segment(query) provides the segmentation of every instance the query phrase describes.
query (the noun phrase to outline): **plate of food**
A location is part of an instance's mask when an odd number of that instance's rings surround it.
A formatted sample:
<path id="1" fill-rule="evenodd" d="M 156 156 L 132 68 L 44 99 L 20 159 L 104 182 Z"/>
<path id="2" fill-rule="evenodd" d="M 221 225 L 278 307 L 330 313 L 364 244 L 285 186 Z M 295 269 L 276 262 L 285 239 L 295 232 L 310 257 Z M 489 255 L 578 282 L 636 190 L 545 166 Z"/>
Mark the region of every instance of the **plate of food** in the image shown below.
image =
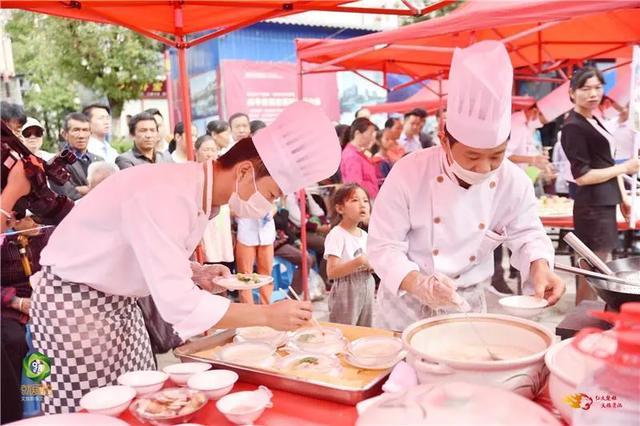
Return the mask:
<path id="1" fill-rule="evenodd" d="M 338 328 L 332 327 L 306 327 L 298 330 L 292 335 L 288 342 L 287 347 L 295 351 L 299 351 L 320 354 L 333 355 L 341 352 L 345 349 L 347 342 Z"/>
<path id="2" fill-rule="evenodd" d="M 255 289 L 272 283 L 274 279 L 270 276 L 253 273 L 246 274 L 240 273 L 224 278 L 215 279 L 215 284 L 225 288 L 228 290 L 244 290 Z"/>
<path id="3" fill-rule="evenodd" d="M 236 329 L 236 335 L 234 339 L 234 343 L 251 342 L 261 342 L 268 343 L 274 346 L 278 347 L 287 343 L 288 336 L 286 331 L 279 331 L 270 327 L 262 326 L 254 326 L 252 327 L 244 327 Z"/>
<path id="4" fill-rule="evenodd" d="M 317 374 L 339 376 L 342 369 L 339 360 L 334 356 L 312 353 L 293 353 L 286 357 L 281 359 L 278 366 L 280 370 L 299 375 Z"/>
<path id="5" fill-rule="evenodd" d="M 138 399 L 131 405 L 130 410 L 138 419 L 155 424 L 174 424 L 187 422 L 201 409 L 207 404 L 207 396 L 202 392 L 194 390 L 182 388 L 168 388 Z"/>

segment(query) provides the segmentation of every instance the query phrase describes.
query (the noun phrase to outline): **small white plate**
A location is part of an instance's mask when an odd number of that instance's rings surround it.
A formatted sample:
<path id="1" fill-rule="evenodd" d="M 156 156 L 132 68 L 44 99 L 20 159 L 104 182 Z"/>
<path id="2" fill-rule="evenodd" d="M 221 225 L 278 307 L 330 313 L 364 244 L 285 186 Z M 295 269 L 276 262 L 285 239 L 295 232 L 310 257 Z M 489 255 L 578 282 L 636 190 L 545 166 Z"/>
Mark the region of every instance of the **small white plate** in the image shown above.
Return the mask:
<path id="1" fill-rule="evenodd" d="M 278 348 L 284 346 L 287 342 L 289 337 L 286 333 L 282 335 L 276 340 L 274 341 L 248 339 L 240 335 L 236 335 L 233 340 L 234 344 L 235 343 L 258 342 L 267 343 L 274 346 Z"/>
<path id="2" fill-rule="evenodd" d="M 273 282 L 273 277 L 266 275 L 258 275 L 259 282 L 255 283 L 248 283 L 238 280 L 237 275 L 231 275 L 230 277 L 217 279 L 215 280 L 215 284 L 227 289 L 228 290 L 250 290 L 262 287 L 262 286 L 270 284 Z"/>
<path id="3" fill-rule="evenodd" d="M 402 351 L 394 361 L 386 363 L 377 365 L 365 365 L 361 364 L 348 353 L 344 353 L 344 360 L 349 364 L 355 367 L 360 369 L 377 370 L 384 370 L 393 368 L 397 363 L 404 359 L 406 355 L 406 351 Z"/>

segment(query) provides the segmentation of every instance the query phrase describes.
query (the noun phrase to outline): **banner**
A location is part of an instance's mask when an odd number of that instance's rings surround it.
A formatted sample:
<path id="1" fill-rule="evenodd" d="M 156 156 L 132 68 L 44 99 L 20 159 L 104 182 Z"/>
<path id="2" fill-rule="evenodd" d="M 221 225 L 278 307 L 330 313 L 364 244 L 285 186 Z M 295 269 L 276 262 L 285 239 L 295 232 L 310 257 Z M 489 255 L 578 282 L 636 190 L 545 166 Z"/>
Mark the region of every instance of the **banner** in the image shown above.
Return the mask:
<path id="1" fill-rule="evenodd" d="M 224 113 L 225 119 L 237 112 L 243 112 L 249 115 L 251 120 L 261 120 L 268 124 L 274 121 L 284 108 L 297 100 L 296 95 L 297 76 L 295 64 L 286 62 L 263 62 L 240 60 L 224 60 L 221 65 L 221 79 L 224 102 Z M 304 90 L 303 99 L 308 102 L 322 107 L 331 120 L 338 121 L 340 114 L 336 78 L 334 73 L 304 75 Z"/>

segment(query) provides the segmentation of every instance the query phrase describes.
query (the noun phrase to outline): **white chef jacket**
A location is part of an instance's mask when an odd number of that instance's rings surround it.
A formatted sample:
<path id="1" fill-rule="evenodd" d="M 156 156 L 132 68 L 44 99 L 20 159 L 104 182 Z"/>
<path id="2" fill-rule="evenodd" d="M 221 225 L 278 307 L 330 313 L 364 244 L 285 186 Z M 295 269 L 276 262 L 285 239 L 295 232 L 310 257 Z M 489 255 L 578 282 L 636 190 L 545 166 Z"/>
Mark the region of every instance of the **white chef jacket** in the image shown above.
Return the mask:
<path id="1" fill-rule="evenodd" d="M 544 258 L 553 268 L 554 250 L 537 214 L 537 203 L 532 186 L 527 176 L 514 164 L 506 159 L 494 176 L 481 184 L 465 189 L 447 175 L 444 168 L 445 155 L 442 147 L 432 147 L 406 156 L 395 165 L 382 187 L 370 223 L 367 253 L 370 263 L 381 279 L 381 288 L 377 297 L 400 301 L 407 294 L 399 289 L 401 282 L 408 273 L 415 271 L 428 275 L 439 272 L 455 279 L 459 287 L 469 287 L 485 281 L 493 275 L 493 250 L 503 243 L 512 250 L 511 263 L 520 271 L 527 290 L 531 290 L 528 280 L 530 262 Z M 383 322 L 400 331 L 409 323 L 399 324 L 392 311 L 379 313 L 389 317 Z"/>
<path id="2" fill-rule="evenodd" d="M 75 207 L 54 231 L 41 256 L 41 264 L 51 266 L 53 273 L 67 281 L 83 283 L 103 293 L 132 297 L 142 297 L 151 294 L 163 319 L 172 324 L 175 330 L 183 340 L 206 331 L 223 317 L 230 304 L 229 300 L 202 290 L 193 283 L 189 258 L 199 242 L 209 221 L 209 213 L 202 210 L 204 175 L 203 165 L 199 163 L 169 164 L 138 165 L 121 171 L 103 182 L 83 198 L 83 202 Z"/>
<path id="3" fill-rule="evenodd" d="M 514 155 L 523 156 L 535 156 L 540 154 L 536 147 L 536 141 L 534 135 L 537 128 L 537 122 L 522 122 L 514 113 L 514 118 L 512 118 L 512 124 L 510 137 L 508 142 L 505 156 L 508 158 Z M 518 166 L 523 169 L 527 168 L 529 164 L 519 163 Z"/>
<path id="4" fill-rule="evenodd" d="M 115 164 L 115 160 L 119 154 L 117 150 L 112 147 L 108 141 L 101 141 L 91 135 L 87 147 L 88 151 L 93 154 L 102 157 L 107 163 Z"/>

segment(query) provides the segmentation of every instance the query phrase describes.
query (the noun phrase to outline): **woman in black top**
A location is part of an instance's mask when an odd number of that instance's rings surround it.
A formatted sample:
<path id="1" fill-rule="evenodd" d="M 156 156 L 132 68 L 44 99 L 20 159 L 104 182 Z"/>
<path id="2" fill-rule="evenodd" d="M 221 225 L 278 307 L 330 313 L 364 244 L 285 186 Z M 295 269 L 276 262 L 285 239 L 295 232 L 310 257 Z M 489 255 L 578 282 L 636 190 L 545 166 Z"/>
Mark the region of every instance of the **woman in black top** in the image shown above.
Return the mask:
<path id="1" fill-rule="evenodd" d="M 561 143 L 571 165 L 571 170 L 577 185 L 573 214 L 576 235 L 603 260 L 608 260 L 617 243 L 618 235 L 616 216 L 616 205 L 623 203 L 623 208 L 629 205 L 629 198 L 626 194 L 621 176 L 626 173 L 636 173 L 639 169 L 639 162 L 637 158 L 633 158 L 622 164 L 616 165 L 612 156 L 613 146 L 613 136 L 592 113 L 599 105 L 603 96 L 604 77 L 595 67 L 586 67 L 575 72 L 572 77 L 569 94 L 576 107 L 569 114 L 562 130 Z M 576 304 L 585 299 L 595 299 L 595 293 L 588 285 L 584 279 L 579 279 L 576 295 Z"/>

